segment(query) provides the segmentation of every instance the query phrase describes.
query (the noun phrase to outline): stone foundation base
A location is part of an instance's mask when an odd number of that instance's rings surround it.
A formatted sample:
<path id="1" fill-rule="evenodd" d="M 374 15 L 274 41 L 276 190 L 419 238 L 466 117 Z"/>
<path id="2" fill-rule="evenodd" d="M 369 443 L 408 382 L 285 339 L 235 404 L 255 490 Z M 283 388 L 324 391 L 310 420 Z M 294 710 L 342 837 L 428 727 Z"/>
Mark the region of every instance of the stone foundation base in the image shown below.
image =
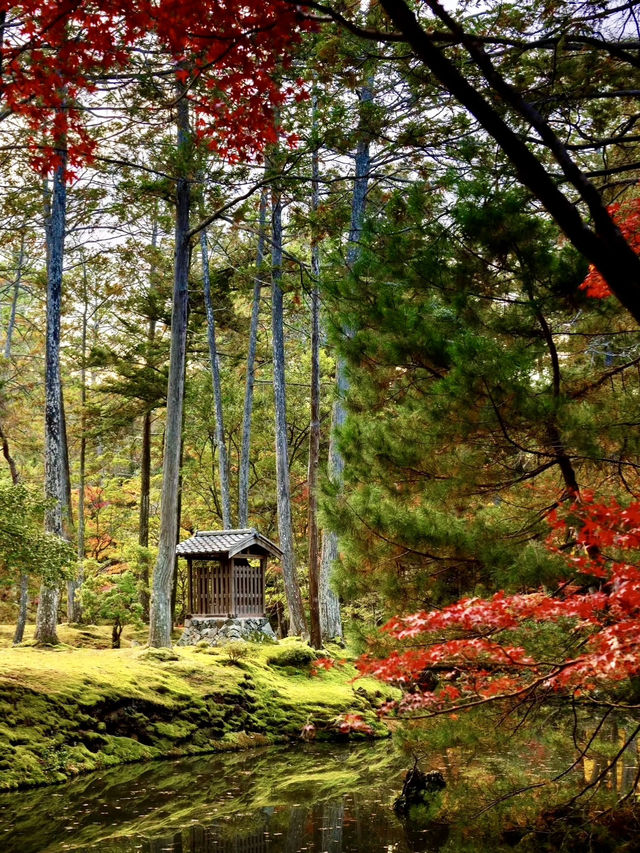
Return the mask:
<path id="1" fill-rule="evenodd" d="M 267 617 L 237 617 L 237 618 L 194 616 L 185 620 L 185 627 L 182 635 L 177 645 L 182 646 L 195 645 L 203 640 L 211 645 L 222 645 L 233 640 L 245 640 L 252 641 L 277 640 Z"/>

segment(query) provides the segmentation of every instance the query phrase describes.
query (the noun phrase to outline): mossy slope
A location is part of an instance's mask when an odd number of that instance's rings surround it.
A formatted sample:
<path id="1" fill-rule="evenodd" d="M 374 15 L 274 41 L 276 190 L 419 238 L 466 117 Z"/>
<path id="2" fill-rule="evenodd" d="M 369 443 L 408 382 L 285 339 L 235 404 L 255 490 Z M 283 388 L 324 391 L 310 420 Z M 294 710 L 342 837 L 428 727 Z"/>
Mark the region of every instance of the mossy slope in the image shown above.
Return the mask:
<path id="1" fill-rule="evenodd" d="M 343 713 L 361 713 L 380 735 L 386 732 L 375 718 L 374 707 L 384 699 L 375 681 L 357 681 L 357 693 L 349 682 L 356 672 L 348 665 L 311 677 L 307 666 L 299 670 L 273 664 L 274 647 L 252 646 L 249 657 L 241 662 L 231 662 L 222 651 L 183 648 L 169 655 L 142 649 L 101 650 L 68 648 L 42 649 L 27 647 L 0 650 L 0 790 L 64 781 L 77 773 L 132 761 L 243 747 L 298 737 L 305 724 L 313 722 L 320 738 L 335 735 L 334 720 Z M 284 641 L 283 652 L 296 641 Z"/>

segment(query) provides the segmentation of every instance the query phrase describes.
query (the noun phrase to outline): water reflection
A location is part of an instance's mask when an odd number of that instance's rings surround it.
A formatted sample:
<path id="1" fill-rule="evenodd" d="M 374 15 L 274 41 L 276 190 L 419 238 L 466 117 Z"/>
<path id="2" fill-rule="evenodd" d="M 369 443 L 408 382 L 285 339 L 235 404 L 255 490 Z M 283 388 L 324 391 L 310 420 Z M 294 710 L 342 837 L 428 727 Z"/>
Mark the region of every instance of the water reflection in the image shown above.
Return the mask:
<path id="1" fill-rule="evenodd" d="M 637 784 L 638 768 L 640 756 L 640 739 L 633 736 L 633 730 L 628 727 L 619 725 L 617 720 L 612 720 L 609 726 L 605 729 L 601 741 L 610 744 L 613 748 L 610 755 L 604 755 L 596 750 L 581 759 L 581 765 L 584 783 L 590 787 L 600 788 L 623 795 L 630 791 Z M 612 761 L 617 753 L 622 750 L 626 747 L 622 760 Z M 587 735 L 590 736 L 594 733 L 587 731 Z"/>
<path id="2" fill-rule="evenodd" d="M 86 777 L 66 785 L 0 796 L 0 851 L 27 853 L 52 853 L 75 850 L 125 851 L 192 853 L 268 851 L 275 853 L 348 853 L 352 851 L 399 851 L 438 849 L 406 841 L 403 827 L 394 817 L 390 804 L 401 783 L 406 761 L 396 758 L 387 743 L 357 748 L 318 745 L 183 759 L 149 765 L 133 765 Z"/>
<path id="3" fill-rule="evenodd" d="M 390 810 L 378 804 L 378 811 L 372 811 L 372 804 L 365 799 L 355 796 L 306 807 L 301 805 L 286 809 L 265 809 L 248 820 L 249 826 L 242 827 L 234 823 L 215 823 L 209 826 L 197 825 L 153 839 L 139 839 L 134 849 L 149 853 L 259 853 L 361 853 L 365 851 L 397 852 L 414 851 L 437 853 L 448 838 L 448 828 L 444 825 L 435 829 L 423 830 L 404 826 L 397 821 Z"/>
<path id="4" fill-rule="evenodd" d="M 476 753 L 457 745 L 424 754 L 423 769 L 441 769 L 446 777 L 449 810 L 456 815 L 451 826 L 433 821 L 424 828 L 398 820 L 390 806 L 401 786 L 408 759 L 397 757 L 389 743 L 366 744 L 358 747 L 311 744 L 118 767 L 60 786 L 0 795 L 0 853 L 60 853 L 64 851 L 99 851 L 103 853 L 246 853 L 268 851 L 272 853 L 451 853 L 505 850 L 499 843 L 501 826 L 496 823 L 492 837 L 479 838 L 476 824 L 462 816 L 475 813 L 494 798 L 493 781 L 514 790 L 524 777 L 527 781 L 553 777 L 576 761 L 569 783 L 574 787 L 593 784 L 613 798 L 632 789 L 638 770 L 638 740 L 626 751 L 624 760 L 611 767 L 611 760 L 634 732 L 634 724 L 613 724 L 602 731 L 587 757 L 575 750 L 568 725 L 565 738 L 545 742 L 544 737 L 489 751 L 484 743 Z M 588 743 L 594 728 L 585 725 L 577 734 L 579 744 Z"/>

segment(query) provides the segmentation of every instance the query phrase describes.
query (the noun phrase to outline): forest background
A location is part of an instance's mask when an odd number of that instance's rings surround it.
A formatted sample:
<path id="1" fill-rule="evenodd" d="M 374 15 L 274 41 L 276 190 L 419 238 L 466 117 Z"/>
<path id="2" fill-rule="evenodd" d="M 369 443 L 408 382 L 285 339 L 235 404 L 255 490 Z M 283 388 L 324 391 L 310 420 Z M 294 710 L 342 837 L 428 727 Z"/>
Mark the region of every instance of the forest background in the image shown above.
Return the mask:
<path id="1" fill-rule="evenodd" d="M 14 105 L 3 113 L 3 290 L 2 430 L 7 481 L 31 487 L 16 513 L 16 484 L 8 490 L 6 517 L 28 532 L 29 551 L 5 558 L 3 604 L 7 621 L 17 617 L 15 598 L 30 587 L 35 597 L 69 561 L 63 548 L 45 559 L 36 532 L 45 477 L 42 413 L 47 288 L 50 285 L 56 183 L 67 183 L 61 357 L 64 430 L 58 463 L 66 508 L 65 534 L 78 557 L 67 578 L 72 602 L 79 573 L 88 579 L 87 591 L 106 595 L 120 584 L 127 619 L 146 614 L 160 534 L 177 188 L 187 178 L 192 193 L 188 330 L 178 532 L 248 523 L 239 517 L 245 399 L 252 310 L 259 305 L 247 521 L 273 537 L 286 502 L 291 511 L 289 563 L 271 573 L 269 608 L 273 621 L 286 630 L 287 579 L 292 577 L 307 601 L 309 531 L 315 527 L 312 424 L 318 421 L 326 540 L 321 599 L 330 570 L 345 607 L 348 625 L 365 630 L 393 614 L 447 604 L 466 593 L 525 592 L 566 580 L 565 552 L 547 548 L 549 513 L 585 490 L 623 503 L 637 500 L 639 363 L 634 255 L 637 221 L 638 24 L 634 4 L 532 3 L 525 11 L 498 3 L 478 10 L 460 4 L 456 22 L 437 3 L 420 4 L 418 18 L 403 18 L 404 3 L 372 4 L 367 13 L 333 4 L 310 11 L 318 19 L 297 45 L 290 45 L 254 138 L 201 144 L 202 70 L 176 69 L 153 41 L 142 45 L 132 67 L 100 71 L 72 105 L 34 102 L 37 115 Z M 70 145 L 65 181 L 52 152 L 60 152 L 54 117 L 74 113 L 64 132 L 77 135 L 80 118 L 97 146 Z M 319 341 L 320 417 L 311 417 L 313 341 Z M 283 360 L 286 361 L 286 424 L 272 396 Z M 177 571 L 175 621 L 185 610 L 184 572 Z M 279 290 L 283 292 L 283 344 L 278 337 Z M 313 307 L 321 304 L 319 334 L 313 335 Z M 207 312 L 206 267 L 209 267 L 212 312 Z M 219 362 L 219 403 L 211 376 Z M 215 318 L 215 353 L 211 356 L 211 316 Z M 290 477 L 290 502 L 279 488 Z"/>

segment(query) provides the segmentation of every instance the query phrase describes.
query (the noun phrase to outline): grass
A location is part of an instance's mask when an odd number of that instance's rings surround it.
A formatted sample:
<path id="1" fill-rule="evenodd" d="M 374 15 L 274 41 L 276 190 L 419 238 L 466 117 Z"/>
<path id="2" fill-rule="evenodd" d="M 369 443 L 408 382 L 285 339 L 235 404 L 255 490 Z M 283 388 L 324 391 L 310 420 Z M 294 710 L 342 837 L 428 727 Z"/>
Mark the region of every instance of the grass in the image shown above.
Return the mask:
<path id="1" fill-rule="evenodd" d="M 295 650 L 308 648 L 299 640 L 287 639 L 277 646 L 250 644 L 245 659 L 232 662 L 224 649 L 175 648 L 170 652 L 131 646 L 117 650 L 99 648 L 108 631 L 94 626 L 86 629 L 61 627 L 60 638 L 90 640 L 93 645 L 78 648 L 67 644 L 47 649 L 30 646 L 0 648 L 0 790 L 62 782 L 79 773 L 134 761 L 247 747 L 298 738 L 304 725 L 314 724 L 319 739 L 337 737 L 336 719 L 345 713 L 361 713 L 379 736 L 387 733 L 375 714 L 375 707 L 385 700 L 389 691 L 373 680 L 363 679 L 350 684 L 356 670 L 349 664 L 311 677 L 309 666 L 281 666 L 273 657 L 296 658 Z"/>

